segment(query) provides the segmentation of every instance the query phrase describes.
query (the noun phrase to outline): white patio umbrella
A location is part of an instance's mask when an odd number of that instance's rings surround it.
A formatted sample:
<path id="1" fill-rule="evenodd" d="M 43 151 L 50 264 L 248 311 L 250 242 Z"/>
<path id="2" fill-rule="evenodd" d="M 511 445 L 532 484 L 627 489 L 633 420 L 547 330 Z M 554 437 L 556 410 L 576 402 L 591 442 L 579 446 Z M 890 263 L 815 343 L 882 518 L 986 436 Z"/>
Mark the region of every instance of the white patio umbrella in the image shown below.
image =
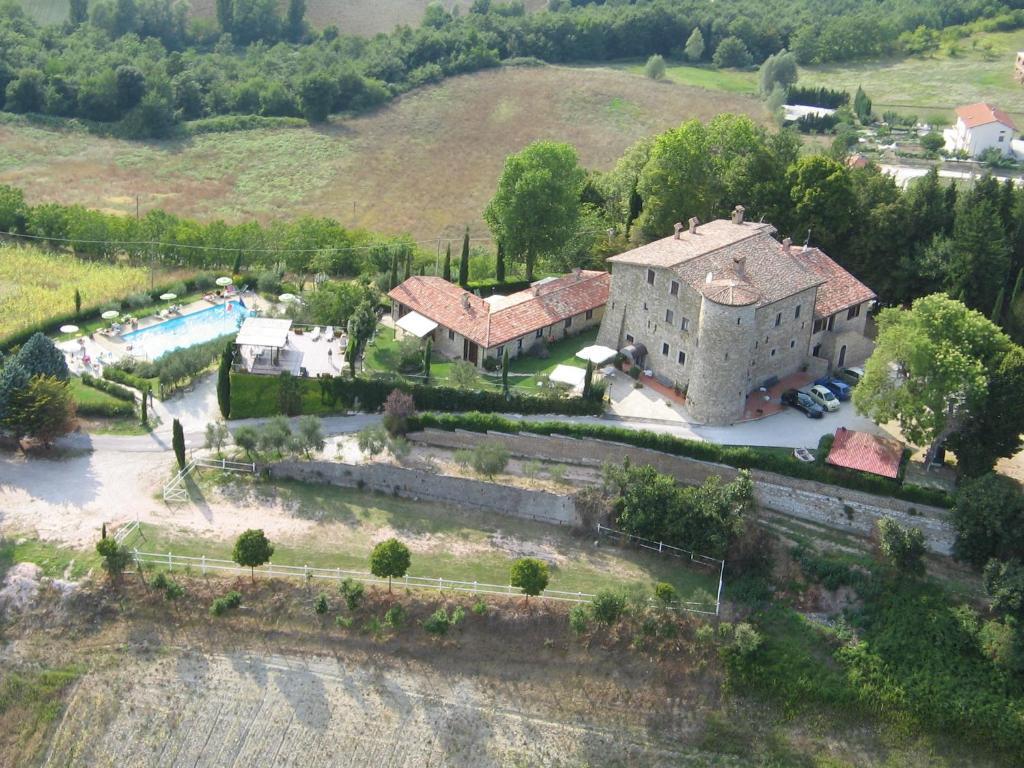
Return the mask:
<path id="1" fill-rule="evenodd" d="M 596 365 L 600 365 L 615 357 L 617 353 L 614 349 L 601 345 L 592 345 L 584 348 L 577 352 L 575 357 L 592 362 Z"/>
<path id="2" fill-rule="evenodd" d="M 101 313 L 101 318 L 105 320 L 110 320 L 114 319 L 118 317 L 120 313 L 115 310 L 109 310 Z"/>
<path id="3" fill-rule="evenodd" d="M 177 294 L 169 292 L 167 293 L 161 294 L 159 298 L 164 301 L 172 300 L 177 298 Z"/>
<path id="4" fill-rule="evenodd" d="M 233 283 L 233 279 L 228 276 L 224 276 L 217 278 L 215 282 L 218 286 L 225 287 Z"/>
<path id="5" fill-rule="evenodd" d="M 80 330 L 78 326 L 71 324 L 67 324 L 69 325 L 64 325 L 59 328 L 60 332 L 66 334 L 75 333 Z"/>
<path id="6" fill-rule="evenodd" d="M 288 303 L 296 301 L 298 297 L 294 294 L 290 293 L 284 293 L 278 296 L 281 302 Z"/>

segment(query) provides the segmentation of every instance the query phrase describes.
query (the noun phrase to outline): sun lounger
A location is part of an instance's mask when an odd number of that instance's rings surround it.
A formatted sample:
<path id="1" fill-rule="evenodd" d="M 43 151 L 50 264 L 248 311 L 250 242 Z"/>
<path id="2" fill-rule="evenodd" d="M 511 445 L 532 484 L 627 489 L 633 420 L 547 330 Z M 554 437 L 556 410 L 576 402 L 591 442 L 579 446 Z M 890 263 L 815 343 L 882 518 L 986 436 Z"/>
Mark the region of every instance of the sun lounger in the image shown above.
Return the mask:
<path id="1" fill-rule="evenodd" d="M 332 326 L 328 326 L 325 331 L 325 337 L 328 342 L 332 341 L 334 337 L 334 330 Z"/>
<path id="2" fill-rule="evenodd" d="M 321 330 L 319 326 L 316 326 L 313 330 L 310 337 L 313 342 L 319 340 L 321 334 Z"/>

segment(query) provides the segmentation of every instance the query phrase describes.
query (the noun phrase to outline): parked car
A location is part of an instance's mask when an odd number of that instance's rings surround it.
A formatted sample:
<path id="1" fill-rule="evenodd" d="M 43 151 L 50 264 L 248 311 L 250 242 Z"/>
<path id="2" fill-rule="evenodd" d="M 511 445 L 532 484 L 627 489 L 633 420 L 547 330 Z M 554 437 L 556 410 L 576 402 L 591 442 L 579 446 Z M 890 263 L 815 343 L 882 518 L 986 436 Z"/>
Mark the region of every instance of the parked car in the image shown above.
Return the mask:
<path id="1" fill-rule="evenodd" d="M 864 370 L 860 367 L 849 367 L 840 369 L 835 376 L 853 387 L 859 384 L 864 375 Z"/>
<path id="2" fill-rule="evenodd" d="M 837 378 L 829 377 L 825 377 L 813 382 L 817 385 L 825 386 L 837 397 L 839 401 L 846 401 L 850 399 L 852 392 L 851 386 Z"/>
<path id="3" fill-rule="evenodd" d="M 833 392 L 828 388 L 822 385 L 814 385 L 809 389 L 808 394 L 812 400 L 828 412 L 833 412 L 838 410 L 840 406 L 840 402 Z"/>
<path id="4" fill-rule="evenodd" d="M 814 402 L 808 394 L 794 389 L 790 389 L 783 392 L 781 399 L 782 403 L 795 408 L 803 412 L 809 418 L 822 418 L 824 414 L 823 408 Z"/>

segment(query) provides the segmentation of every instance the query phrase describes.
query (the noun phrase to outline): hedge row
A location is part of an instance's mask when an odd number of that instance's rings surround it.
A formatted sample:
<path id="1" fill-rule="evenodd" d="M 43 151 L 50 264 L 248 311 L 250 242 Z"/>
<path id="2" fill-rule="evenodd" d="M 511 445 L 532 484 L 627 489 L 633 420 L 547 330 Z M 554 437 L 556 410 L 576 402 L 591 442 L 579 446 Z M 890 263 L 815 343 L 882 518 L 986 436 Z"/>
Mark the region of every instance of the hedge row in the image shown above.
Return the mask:
<path id="1" fill-rule="evenodd" d="M 510 394 L 507 399 L 500 391 L 481 391 L 423 385 L 388 376 L 351 378 L 346 376 L 324 377 L 313 379 L 298 379 L 301 413 L 328 413 L 355 410 L 366 412 L 379 412 L 390 393 L 397 389 L 411 394 L 418 410 L 453 411 L 508 412 L 527 414 L 599 415 L 603 408 L 601 401 L 579 398 L 563 398 Z M 236 373 L 231 376 L 231 419 L 273 415 L 279 412 L 279 378 Z"/>
<path id="2" fill-rule="evenodd" d="M 429 427 L 451 431 L 458 429 L 479 432 L 491 430 L 510 433 L 521 432 L 546 435 L 559 434 L 577 438 L 592 438 L 618 442 L 680 456 L 742 468 L 763 470 L 795 478 L 819 482 L 877 495 L 897 498 L 911 502 L 947 508 L 952 506 L 952 497 L 945 492 L 913 485 L 901 485 L 895 481 L 818 464 L 801 462 L 792 455 L 783 456 L 773 451 L 763 451 L 753 447 L 724 445 L 675 437 L 667 434 L 585 423 L 559 422 L 521 422 L 486 413 L 442 414 L 425 413 L 418 416 L 410 426 L 411 430 Z"/>
<path id="3" fill-rule="evenodd" d="M 112 366 L 105 366 L 103 373 L 104 379 L 119 383 L 139 390 L 140 392 L 151 387 L 150 381 Z"/>
<path id="4" fill-rule="evenodd" d="M 109 418 L 118 417 L 131 417 L 135 415 L 134 404 L 123 401 L 101 401 L 103 402 L 83 403 L 79 403 L 77 407 L 77 412 L 80 416 L 103 417 Z"/>
<path id="5" fill-rule="evenodd" d="M 85 385 L 104 392 L 118 399 L 134 403 L 135 401 L 135 396 L 132 390 L 111 381 L 94 377 L 88 374 L 82 374 L 81 381 Z"/>

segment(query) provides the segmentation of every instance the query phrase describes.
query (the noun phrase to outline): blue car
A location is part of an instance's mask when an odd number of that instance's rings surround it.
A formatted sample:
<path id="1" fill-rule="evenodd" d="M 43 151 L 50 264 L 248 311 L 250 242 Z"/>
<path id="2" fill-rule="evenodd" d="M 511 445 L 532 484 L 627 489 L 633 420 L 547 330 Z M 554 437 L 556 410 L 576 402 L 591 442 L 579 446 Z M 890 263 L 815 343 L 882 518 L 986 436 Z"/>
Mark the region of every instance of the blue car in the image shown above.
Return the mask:
<path id="1" fill-rule="evenodd" d="M 839 401 L 846 401 L 850 399 L 852 390 L 848 384 L 838 379 L 830 377 L 824 377 L 814 382 L 817 385 L 823 386 L 830 390 L 836 397 Z"/>

